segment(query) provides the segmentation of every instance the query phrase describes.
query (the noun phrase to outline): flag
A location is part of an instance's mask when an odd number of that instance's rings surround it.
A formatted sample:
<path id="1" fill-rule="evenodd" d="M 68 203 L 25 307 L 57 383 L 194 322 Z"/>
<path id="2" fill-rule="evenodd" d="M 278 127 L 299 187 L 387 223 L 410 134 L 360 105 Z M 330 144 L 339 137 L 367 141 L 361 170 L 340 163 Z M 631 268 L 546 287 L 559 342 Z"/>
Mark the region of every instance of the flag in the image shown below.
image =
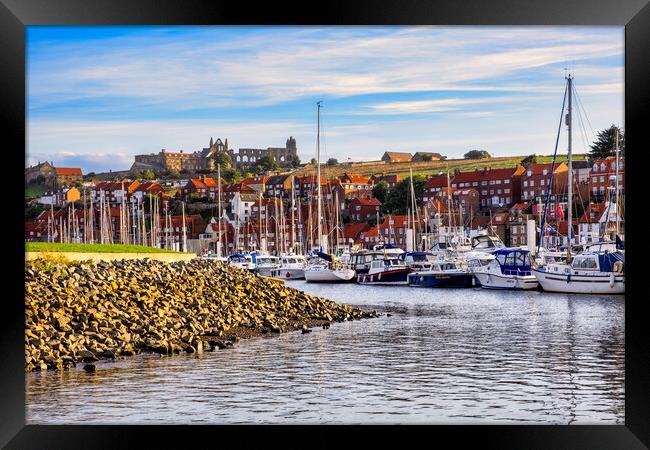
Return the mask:
<path id="1" fill-rule="evenodd" d="M 562 220 L 564 217 L 564 213 L 562 207 L 559 205 L 557 205 L 557 213 L 556 213 L 559 219 Z"/>

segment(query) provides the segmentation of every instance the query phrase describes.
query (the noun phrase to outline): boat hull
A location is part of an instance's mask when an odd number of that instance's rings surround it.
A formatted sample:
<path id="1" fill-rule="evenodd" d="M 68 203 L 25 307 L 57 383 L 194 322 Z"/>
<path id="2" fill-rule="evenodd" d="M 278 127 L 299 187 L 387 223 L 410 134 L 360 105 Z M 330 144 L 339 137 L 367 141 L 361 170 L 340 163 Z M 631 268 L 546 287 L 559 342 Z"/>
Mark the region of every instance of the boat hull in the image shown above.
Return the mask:
<path id="1" fill-rule="evenodd" d="M 538 280 L 541 286 L 544 291 L 568 293 L 599 294 L 625 294 L 625 280 L 624 275 L 620 274 L 616 275 L 603 273 L 591 275 L 586 275 L 566 274 L 549 272 L 542 270 L 533 269 L 533 273 Z"/>
<path id="2" fill-rule="evenodd" d="M 337 283 L 348 282 L 353 281 L 355 274 L 354 270 L 350 269 L 332 270 L 329 269 L 313 270 L 308 269 L 304 271 L 304 276 L 307 282 Z"/>
<path id="3" fill-rule="evenodd" d="M 539 282 L 534 275 L 522 276 L 507 276 L 484 272 L 475 272 L 474 275 L 482 287 L 488 289 L 503 289 L 526 290 L 535 289 L 539 287 Z"/>
<path id="4" fill-rule="evenodd" d="M 270 276 L 286 280 L 301 279 L 305 278 L 305 269 L 273 269 Z"/>
<path id="5" fill-rule="evenodd" d="M 278 270 L 276 267 L 276 269 L 269 267 L 257 267 L 256 271 L 260 276 L 264 276 L 271 277 L 274 270 Z"/>
<path id="6" fill-rule="evenodd" d="M 410 272 L 410 269 L 400 269 L 398 270 L 386 271 L 373 274 L 357 274 L 357 283 L 365 285 L 407 285 L 407 277 Z"/>
<path id="7" fill-rule="evenodd" d="M 408 285 L 412 287 L 439 287 L 462 288 L 473 287 L 473 275 L 469 273 L 460 273 L 456 274 L 442 273 L 429 273 L 421 272 L 419 273 L 413 273 L 408 276 Z"/>

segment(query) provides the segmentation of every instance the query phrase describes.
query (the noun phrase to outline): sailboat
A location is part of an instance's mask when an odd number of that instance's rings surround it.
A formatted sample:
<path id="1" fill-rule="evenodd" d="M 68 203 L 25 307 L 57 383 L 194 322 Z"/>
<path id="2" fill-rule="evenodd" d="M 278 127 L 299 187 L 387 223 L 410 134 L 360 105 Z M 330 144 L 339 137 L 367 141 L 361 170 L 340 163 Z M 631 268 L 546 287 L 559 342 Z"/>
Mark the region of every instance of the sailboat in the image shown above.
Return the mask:
<path id="1" fill-rule="evenodd" d="M 617 249 L 599 247 L 589 248 L 571 259 L 572 237 L 572 207 L 573 203 L 572 188 L 573 181 L 572 156 L 571 150 L 573 77 L 569 74 L 566 78 L 567 84 L 565 97 L 568 93 L 568 111 L 566 117 L 566 122 L 568 129 L 568 222 L 567 234 L 568 240 L 566 262 L 551 263 L 531 270 L 545 291 L 569 293 L 604 294 L 624 294 L 625 290 L 624 259 L 624 253 Z M 564 113 L 564 104 L 562 110 Z"/>
<path id="2" fill-rule="evenodd" d="M 304 276 L 307 282 L 347 282 L 352 280 L 355 276 L 355 271 L 347 267 L 339 261 L 333 255 L 323 252 L 322 226 L 322 194 L 320 180 L 320 115 L 321 101 L 317 102 L 317 117 L 318 123 L 317 130 L 317 175 L 316 180 L 318 200 L 317 229 L 320 251 L 317 253 L 318 259 L 304 270 Z M 339 205 L 336 204 L 337 220 L 338 221 L 338 211 Z M 337 233 L 338 231 L 338 223 L 337 224 Z"/>

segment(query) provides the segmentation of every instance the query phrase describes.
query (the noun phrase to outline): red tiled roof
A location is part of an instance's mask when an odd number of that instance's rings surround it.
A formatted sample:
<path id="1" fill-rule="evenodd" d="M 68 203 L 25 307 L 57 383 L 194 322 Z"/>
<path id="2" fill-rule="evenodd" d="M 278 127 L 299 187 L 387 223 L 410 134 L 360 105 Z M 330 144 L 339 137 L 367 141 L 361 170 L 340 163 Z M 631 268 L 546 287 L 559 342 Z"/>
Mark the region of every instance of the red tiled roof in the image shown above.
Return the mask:
<path id="1" fill-rule="evenodd" d="M 553 163 L 536 163 L 529 166 L 524 175 L 527 175 L 528 171 L 531 171 L 531 175 L 542 175 L 545 168 L 549 174 Z M 555 163 L 554 169 L 554 173 L 558 173 L 560 171 L 567 171 L 568 167 L 565 162 Z"/>
<path id="2" fill-rule="evenodd" d="M 366 223 L 349 223 L 344 226 L 343 233 L 343 237 L 346 238 L 356 239 L 361 233 L 368 231 L 372 227 Z"/>
<path id="3" fill-rule="evenodd" d="M 80 168 L 70 168 L 56 167 L 55 170 L 57 175 L 68 176 L 83 176 L 82 172 Z"/>
<path id="4" fill-rule="evenodd" d="M 193 184 L 195 188 L 200 189 L 206 189 L 207 187 L 201 180 L 197 179 L 190 179 L 189 183 L 187 184 Z"/>
<path id="5" fill-rule="evenodd" d="M 453 177 L 452 183 L 468 182 L 490 180 L 505 179 L 510 178 L 525 171 L 522 165 L 514 168 L 494 169 L 489 169 L 489 168 L 481 170 L 478 169 L 472 172 L 461 172 Z"/>
<path id="6" fill-rule="evenodd" d="M 366 198 L 360 197 L 352 200 L 351 203 L 359 204 L 361 206 L 380 206 L 382 205 L 380 201 L 376 198 Z"/>
<path id="7" fill-rule="evenodd" d="M 447 187 L 447 175 L 436 175 L 438 176 L 433 176 L 431 177 L 425 182 L 424 187 L 426 189 L 442 187 Z M 451 181 L 452 176 L 448 179 Z"/>

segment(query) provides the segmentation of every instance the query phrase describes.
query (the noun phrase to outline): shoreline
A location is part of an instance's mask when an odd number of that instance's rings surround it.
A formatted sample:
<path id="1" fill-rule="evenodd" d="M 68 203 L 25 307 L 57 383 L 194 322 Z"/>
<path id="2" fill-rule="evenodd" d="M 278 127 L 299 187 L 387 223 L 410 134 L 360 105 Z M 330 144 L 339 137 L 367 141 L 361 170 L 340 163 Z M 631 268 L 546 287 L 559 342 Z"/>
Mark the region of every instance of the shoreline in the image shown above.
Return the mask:
<path id="1" fill-rule="evenodd" d="M 233 346 L 242 339 L 294 331 L 308 332 L 314 327 L 328 328 L 332 323 L 380 316 L 374 311 L 370 312 L 310 295 L 291 287 L 221 263 L 196 259 L 191 261 L 169 263 L 151 260 L 124 260 L 98 263 L 89 261 L 65 263 L 39 259 L 26 262 L 26 293 L 25 368 L 27 372 L 43 370 L 64 370 L 82 363 L 87 371 L 95 371 L 93 363 L 100 360 L 113 359 L 149 352 L 167 355 L 219 350 Z"/>

